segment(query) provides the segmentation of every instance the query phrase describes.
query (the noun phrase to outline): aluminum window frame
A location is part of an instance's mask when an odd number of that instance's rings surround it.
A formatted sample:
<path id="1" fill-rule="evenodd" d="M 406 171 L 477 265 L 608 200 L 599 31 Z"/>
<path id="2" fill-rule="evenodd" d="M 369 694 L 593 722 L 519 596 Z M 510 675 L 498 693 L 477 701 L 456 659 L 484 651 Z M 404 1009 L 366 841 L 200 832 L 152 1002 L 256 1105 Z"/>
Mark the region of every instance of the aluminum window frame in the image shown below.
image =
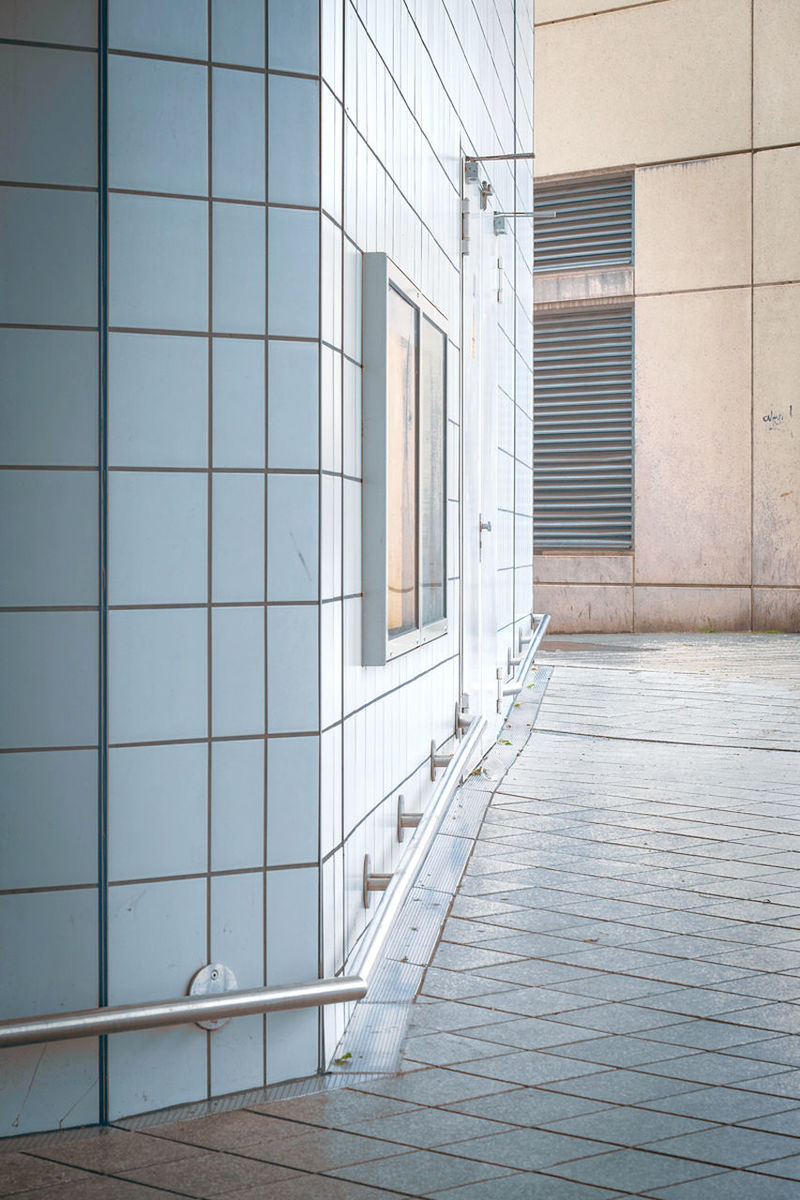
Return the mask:
<path id="1" fill-rule="evenodd" d="M 378 667 L 447 634 L 449 627 L 448 601 L 447 476 L 447 383 L 449 327 L 446 317 L 382 251 L 363 254 L 362 338 L 362 665 Z M 418 311 L 418 335 L 415 408 L 416 588 L 417 627 L 390 638 L 388 623 L 388 523 L 390 518 L 387 480 L 389 452 L 388 403 L 388 300 L 392 289 Z M 443 336 L 442 408 L 443 426 L 441 507 L 443 559 L 443 616 L 427 625 L 422 624 L 423 599 L 421 474 L 420 439 L 422 406 L 425 402 L 420 367 L 424 318 Z"/>

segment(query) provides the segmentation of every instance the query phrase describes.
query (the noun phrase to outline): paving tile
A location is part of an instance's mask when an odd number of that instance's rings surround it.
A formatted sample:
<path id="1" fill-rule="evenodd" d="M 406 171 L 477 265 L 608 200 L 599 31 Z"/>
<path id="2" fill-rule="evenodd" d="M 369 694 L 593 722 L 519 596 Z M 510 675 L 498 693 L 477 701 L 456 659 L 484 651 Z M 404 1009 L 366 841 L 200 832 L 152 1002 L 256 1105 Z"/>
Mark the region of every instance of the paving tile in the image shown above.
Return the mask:
<path id="1" fill-rule="evenodd" d="M 665 1027 L 675 1027 L 685 1023 L 680 1016 L 672 1013 L 660 1013 L 655 1010 L 637 1007 L 632 1004 L 616 1003 L 594 1005 L 570 1012 L 563 1018 L 569 1024 L 593 1030 L 619 1034 L 647 1032 L 648 1037 L 656 1038 L 655 1031 Z"/>
<path id="2" fill-rule="evenodd" d="M 441 1147 L 442 1151 L 476 1160 L 530 1171 L 544 1169 L 582 1157 L 596 1154 L 607 1147 L 600 1141 L 565 1135 L 557 1132 L 533 1129 L 518 1129 L 510 1132 L 498 1133 L 473 1139 L 469 1142 L 454 1143 Z"/>
<path id="3" fill-rule="evenodd" d="M 351 1132 L 366 1136 L 379 1138 L 417 1148 L 429 1149 L 496 1133 L 511 1131 L 514 1126 L 457 1112 L 440 1109 L 420 1108 L 409 1113 L 380 1118 L 351 1126 Z"/>
<path id="4" fill-rule="evenodd" d="M 275 1183 L 239 1190 L 231 1194 L 230 1200 L 388 1200 L 399 1195 L 396 1191 L 379 1190 L 350 1181 L 315 1174 L 295 1173 L 292 1178 Z M 159 1194 L 150 1192 L 150 1198 Z"/>
<path id="5" fill-rule="evenodd" d="M 782 1070 L 776 1074 L 766 1074 L 762 1077 L 748 1078 L 744 1086 L 749 1090 L 765 1093 L 794 1100 L 800 1099 L 800 1070 Z M 773 1068 L 775 1064 L 760 1064 L 762 1069 L 768 1066 Z"/>
<path id="6" fill-rule="evenodd" d="M 594 1036 L 594 1031 L 584 1031 L 562 1021 L 537 1019 L 531 1015 L 523 1018 L 487 1025 L 484 1029 L 476 1028 L 470 1031 L 470 1037 L 484 1042 L 527 1049 L 557 1046 L 566 1043 L 573 1044 L 578 1041 L 591 1040 Z"/>
<path id="7" fill-rule="evenodd" d="M 165 1141 L 156 1136 L 119 1129 L 103 1129 L 78 1137 L 65 1135 L 63 1139 L 49 1141 L 36 1152 L 44 1158 L 93 1170 L 113 1173 L 158 1163 L 179 1160 L 187 1160 L 201 1155 L 202 1151 L 177 1142 Z"/>
<path id="8" fill-rule="evenodd" d="M 704 1131 L 685 1134 L 663 1140 L 647 1148 L 655 1149 L 661 1152 L 729 1167 L 748 1167 L 779 1157 L 795 1154 L 800 1163 L 800 1143 L 794 1137 L 728 1126 Z"/>
<path id="9" fill-rule="evenodd" d="M 612 1036 L 595 1038 L 565 1045 L 554 1045 L 547 1048 L 547 1052 L 555 1056 L 567 1056 L 581 1061 L 592 1062 L 610 1066 L 629 1067 L 638 1067 L 647 1064 L 663 1063 L 663 1073 L 669 1074 L 668 1060 L 684 1056 L 684 1047 L 671 1046 L 665 1042 L 659 1042 L 627 1035 Z"/>
<path id="10" fill-rule="evenodd" d="M 361 1136 L 345 1131 L 316 1128 L 300 1136 L 280 1138 L 271 1143 L 248 1144 L 246 1154 L 272 1163 L 307 1171 L 327 1172 L 337 1167 L 379 1158 L 396 1153 L 398 1148 L 376 1138 Z"/>
<path id="11" fill-rule="evenodd" d="M 469 1183 L 498 1178 L 510 1173 L 507 1168 L 462 1158 L 447 1154 L 423 1150 L 339 1169 L 331 1173 L 340 1178 L 344 1177 L 360 1183 L 393 1189 L 404 1195 L 417 1195 Z"/>
<path id="12" fill-rule="evenodd" d="M 473 1184 L 444 1191 L 425 1193 L 429 1200 L 614 1200 L 619 1193 L 567 1181 L 525 1173 L 513 1175 L 483 1183 Z"/>
<path id="13" fill-rule="evenodd" d="M 780 1097 L 759 1094 L 752 1091 L 726 1087 L 694 1088 L 674 1095 L 655 1096 L 639 1102 L 647 1107 L 715 1122 L 738 1123 L 785 1111 L 788 1101 Z"/>
<path id="14" fill-rule="evenodd" d="M 589 1075 L 563 1080 L 554 1085 L 552 1089 L 588 1098 L 623 1104 L 643 1104 L 696 1089 L 698 1085 L 686 1080 L 644 1074 L 640 1072 L 620 1069 L 612 1071 L 606 1070 Z"/>
<path id="15" fill-rule="evenodd" d="M 552 1123 L 548 1126 L 558 1132 L 568 1133 L 574 1136 L 592 1138 L 621 1146 L 636 1147 L 663 1139 L 714 1128 L 709 1122 L 680 1116 L 675 1114 L 655 1112 L 643 1108 L 619 1106 L 597 1112 L 575 1116 Z"/>
<path id="16" fill-rule="evenodd" d="M 449 1106 L 452 1110 L 493 1120 L 527 1127 L 547 1125 L 558 1120 L 577 1116 L 583 1114 L 609 1112 L 608 1103 L 595 1101 L 536 1088 L 522 1088 L 484 1097 L 458 1102 Z"/>
<path id="17" fill-rule="evenodd" d="M 654 1008 L 664 1012 L 673 1012 L 687 1016 L 709 1017 L 726 1013 L 737 1013 L 737 1023 L 744 1023 L 743 1013 L 748 1012 L 757 1018 L 749 1024 L 758 1023 L 757 1009 L 764 1007 L 762 1003 L 740 994 L 714 989 L 696 987 L 698 988 L 673 988 L 670 992 L 638 998 L 638 1003 L 642 1007 Z"/>
<path id="18" fill-rule="evenodd" d="M 230 1149 L 245 1144 L 269 1143 L 280 1138 L 298 1136 L 307 1132 L 307 1127 L 300 1123 L 260 1114 L 246 1110 L 238 1110 L 156 1127 L 150 1131 L 151 1136 L 210 1149 Z M 171 1155 L 175 1158 L 180 1157 L 182 1150 L 176 1145 Z M 164 1150 L 163 1159 L 170 1157 Z M 147 1165 L 143 1163 L 133 1165 Z"/>
<path id="19" fill-rule="evenodd" d="M 726 1171 L 697 1181 L 661 1188 L 649 1193 L 653 1200 L 797 1200 L 796 1184 L 790 1181 L 741 1171 Z"/>
<path id="20" fill-rule="evenodd" d="M 750 1127 L 765 1130 L 770 1132 L 800 1137 L 800 1106 L 795 1106 L 787 1110 L 771 1115 L 757 1117 L 743 1122 Z"/>
<path id="21" fill-rule="evenodd" d="M 652 1072 L 703 1084 L 734 1084 L 766 1075 L 763 1064 L 749 1060 L 712 1052 L 695 1052 L 685 1056 L 672 1058 L 666 1063 L 641 1064 L 640 1069 L 644 1072 Z"/>
<path id="22" fill-rule="evenodd" d="M 800 1153 L 771 1161 L 761 1162 L 758 1166 L 759 1173 L 767 1174 L 800 1181 Z"/>
<path id="23" fill-rule="evenodd" d="M 492 1050 L 487 1050 L 487 1042 L 475 1037 L 455 1034 L 444 1031 L 438 1031 L 430 1034 L 406 1038 L 403 1047 L 403 1057 L 413 1062 L 424 1063 L 438 1066 L 463 1062 L 482 1057 L 499 1051 L 499 1047 L 492 1041 Z"/>
<path id="24" fill-rule="evenodd" d="M 87 1179 L 86 1174 L 74 1168 L 57 1162 L 52 1162 L 27 1153 L 0 1152 L 0 1196 L 9 1196 L 35 1189 L 52 1188 L 60 1185 L 65 1187 L 72 1183 L 79 1183 Z"/>
<path id="25" fill-rule="evenodd" d="M 557 1057 L 536 1051 L 519 1051 L 460 1064 L 462 1071 L 479 1076 L 485 1076 L 496 1081 L 502 1080 L 527 1086 L 554 1082 L 592 1074 L 598 1070 L 598 1065 L 567 1057 Z"/>
<path id="26" fill-rule="evenodd" d="M 188 1159 L 171 1162 L 163 1162 L 123 1173 L 132 1181 L 194 1197 L 226 1197 L 245 1187 L 262 1187 L 295 1174 L 285 1167 L 234 1154 L 212 1152 Z"/>
<path id="27" fill-rule="evenodd" d="M 753 1040 L 743 1044 L 736 1044 L 729 1047 L 727 1053 L 735 1056 L 755 1059 L 764 1063 L 784 1064 L 788 1066 L 800 1066 L 800 1046 L 796 1037 L 787 1036 L 777 1037 L 772 1036 L 771 1032 L 764 1031 Z M 752 1036 L 756 1031 L 751 1028 L 746 1031 Z"/>
<path id="28" fill-rule="evenodd" d="M 633 978 L 629 976 L 605 974 L 598 972 L 592 976 L 559 983 L 559 989 L 580 995 L 589 996 L 605 1000 L 632 1000 L 647 997 L 661 997 L 672 991 L 679 990 L 661 982 Z"/>
<path id="29" fill-rule="evenodd" d="M 726 1053 L 763 1058 L 760 1047 L 764 1047 L 774 1040 L 768 1032 L 756 1032 L 753 1028 L 716 1021 L 695 1020 L 671 1025 L 665 1028 L 650 1031 L 648 1035 L 650 1039 L 675 1045 L 707 1050 L 726 1049 Z M 752 1055 L 747 1054 L 748 1049 L 752 1051 Z"/>
<path id="30" fill-rule="evenodd" d="M 635 1149 L 627 1149 L 584 1158 L 559 1166 L 556 1173 L 560 1176 L 578 1181 L 611 1188 L 623 1186 L 630 1192 L 649 1192 L 658 1187 L 668 1184 L 703 1178 L 716 1172 L 717 1168 L 700 1163 Z"/>
<path id="31" fill-rule="evenodd" d="M 520 956 L 508 953 L 502 953 L 476 946 L 460 945 L 448 942 L 441 942 L 432 961 L 434 967 L 453 971 L 474 970 L 497 964 L 518 962 Z"/>
<path id="32" fill-rule="evenodd" d="M 418 1105 L 444 1105 L 471 1098 L 509 1090 L 509 1082 L 451 1070 L 436 1068 L 426 1068 L 393 1078 L 371 1080 L 356 1086 L 358 1090 L 410 1101 Z"/>
<path id="33" fill-rule="evenodd" d="M 311 1125 L 320 1125 L 333 1128 L 344 1128 L 362 1121 L 413 1111 L 418 1107 L 398 1098 L 357 1091 L 350 1088 L 341 1088 L 330 1091 L 276 1101 L 267 1102 L 249 1106 L 252 1111 Z M 307 1131 L 300 1125 L 301 1132 Z"/>
<path id="34" fill-rule="evenodd" d="M 24 1200 L 153 1200 L 156 1196 L 171 1194 L 129 1181 L 85 1173 L 81 1182 L 64 1185 L 60 1184 L 33 1189 L 23 1193 Z"/>
<path id="35" fill-rule="evenodd" d="M 466 971 L 458 972 L 429 967 L 425 973 L 420 994 L 442 999 L 464 999 L 507 990 L 508 984 L 490 977 L 479 976 Z"/>
<path id="36" fill-rule="evenodd" d="M 412 1036 L 437 1030 L 450 1032 L 476 1028 L 485 1028 L 494 1023 L 501 1024 L 509 1020 L 509 1015 L 504 1012 L 492 1012 L 488 1008 L 457 1001 L 435 1001 L 427 1003 L 416 1003 L 412 1008 L 408 1028 Z"/>
<path id="37" fill-rule="evenodd" d="M 471 998 L 470 1002 L 494 1012 L 502 1011 L 508 1014 L 518 1013 L 530 1016 L 542 1016 L 563 1017 L 570 1016 L 582 1008 L 594 1006 L 597 1000 L 593 997 L 585 997 L 563 991 L 541 987 L 523 985 L 507 990 L 507 983 L 502 991 L 483 996 Z"/>

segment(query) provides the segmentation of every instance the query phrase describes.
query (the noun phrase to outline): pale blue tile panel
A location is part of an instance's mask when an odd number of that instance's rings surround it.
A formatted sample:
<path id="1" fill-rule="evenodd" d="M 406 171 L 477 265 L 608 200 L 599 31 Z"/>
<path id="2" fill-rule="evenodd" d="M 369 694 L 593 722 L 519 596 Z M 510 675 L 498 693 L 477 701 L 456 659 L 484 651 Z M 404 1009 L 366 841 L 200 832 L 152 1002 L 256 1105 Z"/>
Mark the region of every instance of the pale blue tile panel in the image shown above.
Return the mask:
<path id="1" fill-rule="evenodd" d="M 312 1009 L 278 1012 L 268 1015 L 266 1019 L 266 1078 L 268 1084 L 316 1074 L 319 1068 L 319 1022 L 317 1012 Z"/>
<path id="2" fill-rule="evenodd" d="M 0 755 L 0 878 L 7 889 L 52 887 L 96 882 L 97 875 L 97 752 L 88 750 Z"/>
<path id="3" fill-rule="evenodd" d="M 192 977 L 206 963 L 206 879 L 185 879 L 114 886 L 109 889 L 108 940 L 109 968 L 109 1001 L 110 1005 L 176 998 L 185 995 Z"/>
<path id="4" fill-rule="evenodd" d="M 264 733 L 264 607 L 217 608 L 213 611 L 212 732 L 214 736 L 231 736 Z"/>
<path id="5" fill-rule="evenodd" d="M 115 611 L 109 615 L 109 702 L 111 742 L 135 742 L 200 738 L 207 735 L 206 670 L 207 648 L 207 615 L 202 609 Z"/>
<path id="6" fill-rule="evenodd" d="M 211 808 L 212 870 L 242 869 L 262 865 L 264 853 L 264 743 L 261 739 L 215 742 L 212 746 L 212 787 Z"/>
<path id="7" fill-rule="evenodd" d="M 110 324 L 120 327 L 183 330 L 206 330 L 208 325 L 208 207 L 206 202 L 168 198 L 114 194 L 109 199 L 110 220 L 109 284 Z"/>
<path id="8" fill-rule="evenodd" d="M 0 126 L 0 160 L 4 179 L 23 182 L 95 186 L 97 178 L 97 59 L 95 54 L 36 47 L 0 45 L 0 112 L 17 115 L 15 119 L 7 119 Z"/>
<path id="9" fill-rule="evenodd" d="M 51 189 L 0 187 L 0 227 L 5 232 L 0 247 L 0 277 L 4 281 L 0 293 L 0 321 L 17 324 L 97 326 L 97 198 L 95 194 Z"/>
<path id="10" fill-rule="evenodd" d="M 301 606 L 286 605 L 268 608 L 268 637 L 267 670 L 269 704 L 268 715 L 270 733 L 316 731 L 319 727 L 318 704 L 318 611 L 315 605 Z"/>
<path id="11" fill-rule="evenodd" d="M 0 736 L 4 747 L 15 748 L 96 745 L 98 736 L 97 717 L 97 614 L 90 612 L 25 612 L 21 613 L 0 613 L 0 661 L 3 665 L 3 687 L 0 691 Z"/>
<path id="12" fill-rule="evenodd" d="M 207 475 L 190 473 L 117 471 L 111 474 L 109 489 L 109 602 L 113 605 L 203 603 L 207 597 Z"/>
<path id="13" fill-rule="evenodd" d="M 30 1133 L 95 1124 L 99 1121 L 99 1085 L 98 1038 L 11 1047 L 3 1051 L 3 1086 L 0 1092 L 0 1136 L 16 1136 Z"/>
<path id="14" fill-rule="evenodd" d="M 118 880 L 199 873 L 207 869 L 207 744 L 183 744 L 113 748 L 109 754 L 109 879 Z"/>
<path id="15" fill-rule="evenodd" d="M 93 1007 L 97 1002 L 98 975 L 97 908 L 97 889 L 77 889 L 67 891 L 22 893 L 0 896 L 0 927 L 3 931 L 3 953 L 7 968 L 0 976 L 0 1010 L 4 1018 L 21 1017 Z"/>
<path id="16" fill-rule="evenodd" d="M 218 338 L 213 340 L 213 460 L 216 467 L 263 467 L 265 460 L 265 347 L 262 341 Z"/>
<path id="17" fill-rule="evenodd" d="M 109 0 L 109 46 L 113 48 L 186 58 L 208 58 L 207 0 L 141 0 Z"/>
<path id="18" fill-rule="evenodd" d="M 319 86 L 316 81 L 286 76 L 269 76 L 269 202 L 296 205 L 319 205 L 319 137 L 320 109 Z"/>
<path id="19" fill-rule="evenodd" d="M 14 363 L 14 371 L 0 371 L 0 462 L 16 465 L 96 465 L 98 433 L 98 342 L 95 333 L 51 330 L 1 329 L 0 334 L 0 362 Z"/>
<path id="20" fill-rule="evenodd" d="M 208 464 L 208 344 L 203 338 L 142 334 L 111 333 L 109 339 L 109 461 L 112 466 L 202 467 Z"/>
<path id="21" fill-rule="evenodd" d="M 89 605 L 97 604 L 98 590 L 98 477 L 95 471 L 44 471 L 0 470 L 0 564 L 0 606 L 28 606 Z"/>
<path id="22" fill-rule="evenodd" d="M 265 334 L 265 210 L 259 207 L 216 203 L 213 207 L 213 327 L 215 332 Z"/>
<path id="23" fill-rule="evenodd" d="M 268 397 L 269 467 L 276 468 L 316 469 L 319 461 L 318 443 L 319 437 L 319 359 L 318 346 L 310 343 L 273 341 L 268 344 Z"/>
<path id="24" fill-rule="evenodd" d="M 225 964 L 233 970 L 239 987 L 244 989 L 264 986 L 264 912 L 263 903 L 264 889 L 263 876 L 259 873 L 217 876 L 211 880 L 211 960 Z"/>
<path id="25" fill-rule="evenodd" d="M 318 477 L 310 475 L 277 475 L 268 477 L 268 600 L 273 601 L 296 601 L 317 599 L 318 594 L 318 558 L 319 512 Z"/>
<path id="26" fill-rule="evenodd" d="M 209 1043 L 211 1090 L 213 1095 L 224 1095 L 264 1085 L 264 1018 L 260 1014 L 248 1017 L 239 1018 L 215 1032 Z"/>
<path id="27" fill-rule="evenodd" d="M 315 737 L 271 738 L 267 746 L 268 779 L 267 792 L 267 866 L 309 862 L 318 858 L 319 796 L 319 739 Z"/>
<path id="28" fill-rule="evenodd" d="M 319 0 L 295 0 L 288 4 L 283 0 L 268 0 L 268 47 L 269 57 L 268 66 L 273 69 L 312 74 L 318 73 L 318 52 Z"/>
<path id="29" fill-rule="evenodd" d="M 265 17 L 265 0 L 212 0 L 212 54 L 214 61 L 257 67 L 264 67 Z"/>
<path id="30" fill-rule="evenodd" d="M 272 871 L 267 874 L 266 927 L 267 962 L 266 977 L 268 986 L 307 981 L 318 978 L 318 871 L 315 867 Z"/>
<path id="31" fill-rule="evenodd" d="M 97 45 L 97 0 L 45 0 L 8 0 L 0 6 L 0 37 L 13 39 L 48 42 L 90 47 Z"/>
<path id="32" fill-rule="evenodd" d="M 194 1024 L 183 1026 L 118 1034 L 109 1039 L 109 1119 L 113 1121 L 123 1117 L 204 1099 L 207 1094 L 207 1035 Z M 180 991 L 162 998 L 177 998 L 184 993 Z"/>
<path id="33" fill-rule="evenodd" d="M 265 197 L 265 80 L 263 74 L 219 68 L 213 70 L 212 159 L 213 195 L 224 198 L 263 201 Z"/>
<path id="34" fill-rule="evenodd" d="M 109 185 L 116 188 L 203 195 L 208 191 L 207 69 L 203 66 L 134 57 L 112 55 L 109 59 L 109 129 L 108 133 Z"/>
<path id="35" fill-rule="evenodd" d="M 276 336 L 317 337 L 319 324 L 318 306 L 319 290 L 319 221 L 317 213 L 273 208 L 269 214 L 269 252 L 268 277 L 269 333 Z"/>
<path id="36" fill-rule="evenodd" d="M 214 602 L 264 602 L 264 534 L 265 478 L 260 474 L 215 473 L 213 481 L 212 504 L 212 598 Z"/>

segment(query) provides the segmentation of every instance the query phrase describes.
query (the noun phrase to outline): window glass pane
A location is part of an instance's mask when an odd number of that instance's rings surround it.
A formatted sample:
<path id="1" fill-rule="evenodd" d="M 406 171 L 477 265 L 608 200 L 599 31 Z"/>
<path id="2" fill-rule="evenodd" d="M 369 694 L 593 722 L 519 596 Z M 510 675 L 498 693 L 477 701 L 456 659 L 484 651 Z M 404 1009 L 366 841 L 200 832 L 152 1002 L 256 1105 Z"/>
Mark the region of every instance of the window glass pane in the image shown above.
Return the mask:
<path id="1" fill-rule="evenodd" d="M 446 344 L 444 335 L 428 319 L 423 318 L 420 373 L 420 495 L 421 517 L 421 592 L 422 626 L 445 618 L 445 362 Z"/>
<path id="2" fill-rule="evenodd" d="M 388 301 L 387 447 L 388 633 L 394 637 L 417 627 L 416 593 L 417 589 L 416 404 L 418 365 L 418 310 L 390 287 Z"/>

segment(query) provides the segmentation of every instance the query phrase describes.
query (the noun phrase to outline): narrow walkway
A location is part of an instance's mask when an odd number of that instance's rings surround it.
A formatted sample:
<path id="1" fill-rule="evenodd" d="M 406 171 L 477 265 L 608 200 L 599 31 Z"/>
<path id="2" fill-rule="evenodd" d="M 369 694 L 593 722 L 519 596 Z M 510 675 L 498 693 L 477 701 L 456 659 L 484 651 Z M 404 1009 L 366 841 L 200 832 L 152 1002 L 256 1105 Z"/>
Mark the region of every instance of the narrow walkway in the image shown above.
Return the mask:
<path id="1" fill-rule="evenodd" d="M 495 795 L 414 1009 L 399 1076 L 370 1079 L 346 1088 L 138 1132 L 118 1130 L 18 1148 L 0 1161 L 0 1194 L 43 1200 L 149 1200 L 159 1195 L 265 1200 L 383 1200 L 390 1196 L 483 1200 L 608 1200 L 626 1195 L 670 1200 L 796 1200 L 800 1195 L 800 1042 L 800 852 L 800 638 L 775 635 L 553 638 L 539 660 L 555 667 L 533 736 Z"/>

